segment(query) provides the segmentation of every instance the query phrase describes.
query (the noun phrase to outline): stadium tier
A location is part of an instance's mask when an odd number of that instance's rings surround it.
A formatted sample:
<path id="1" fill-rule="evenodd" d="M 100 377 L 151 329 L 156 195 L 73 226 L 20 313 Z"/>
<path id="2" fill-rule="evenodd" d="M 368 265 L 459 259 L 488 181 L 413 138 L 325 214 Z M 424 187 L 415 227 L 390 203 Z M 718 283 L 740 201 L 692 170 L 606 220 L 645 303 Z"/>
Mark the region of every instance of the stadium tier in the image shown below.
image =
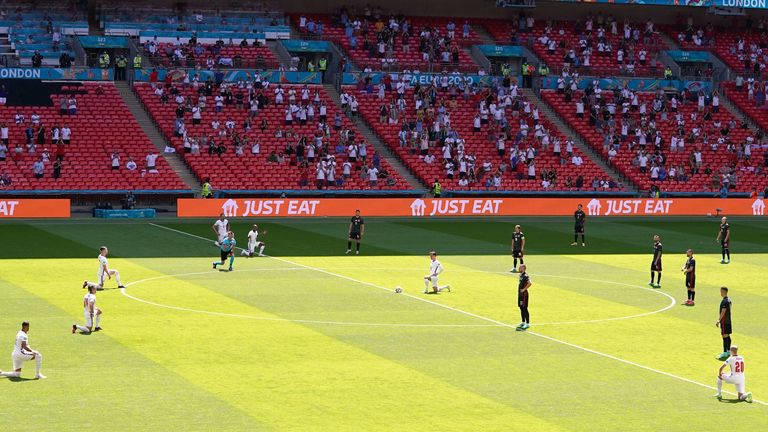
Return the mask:
<path id="1" fill-rule="evenodd" d="M 721 85 L 729 99 L 741 110 L 751 117 L 763 130 L 768 130 L 768 113 L 766 105 L 766 89 L 764 83 L 745 80 L 741 84 L 739 89 L 735 82 L 723 82 Z"/>
<path id="2" fill-rule="evenodd" d="M 9 128 L 6 160 L 0 162 L 0 175 L 9 175 L 11 183 L 5 190 L 183 190 L 188 189 L 160 155 L 156 159 L 156 170 L 149 170 L 147 157 L 151 154 L 157 155 L 157 150 L 144 133 L 113 85 L 88 83 L 57 86 L 48 97 L 50 103 L 31 106 L 8 104 L 0 107 L 0 122 Z M 136 162 L 136 168 L 130 171 L 126 166 L 131 158 Z M 118 156 L 117 169 L 112 168 L 114 153 Z M 56 164 L 60 164 L 59 177 L 55 178 Z M 69 114 L 72 106 L 76 106 L 76 114 Z"/>
<path id="3" fill-rule="evenodd" d="M 678 43 L 684 50 L 710 51 L 717 55 L 729 67 L 737 74 L 746 74 L 751 76 L 755 71 L 755 64 L 758 65 L 758 74 L 762 72 L 761 63 L 766 63 L 762 56 L 763 47 L 765 43 L 765 34 L 756 30 L 751 31 L 737 26 L 732 27 L 696 26 L 691 25 L 682 30 L 678 27 L 666 27 L 667 31 Z"/>
<path id="4" fill-rule="evenodd" d="M 521 98 L 511 106 L 503 107 L 505 96 L 498 101 L 493 93 L 487 88 L 476 94 L 457 94 L 425 86 L 417 89 L 409 88 L 403 92 L 403 98 L 398 98 L 396 89 L 372 93 L 352 87 L 347 88 L 359 103 L 362 116 L 388 145 L 424 183 L 429 184 L 438 179 L 447 190 L 487 191 L 492 190 L 535 191 L 559 190 L 564 191 L 604 190 L 616 188 L 616 182 L 605 172 L 574 148 L 572 154 L 568 155 L 566 139 L 533 105 Z M 538 130 L 534 116 L 539 115 L 542 129 Z M 506 135 L 502 130 L 502 122 L 507 124 Z M 609 187 L 599 187 L 601 180 Z M 476 115 L 480 127 L 475 129 Z M 525 124 L 525 131 L 521 133 L 521 124 Z M 504 151 L 498 150 L 501 140 Z M 420 109 L 415 108 L 419 99 Z M 496 117 L 490 110 L 498 112 Z"/>
<path id="5" fill-rule="evenodd" d="M 654 67 L 658 51 L 666 47 L 652 24 L 618 23 L 612 24 L 607 21 L 601 25 L 594 18 L 583 21 L 543 21 L 539 19 L 521 23 L 517 20 L 502 20 L 488 19 L 483 21 L 484 26 L 499 44 L 516 45 L 528 45 L 541 60 L 548 64 L 552 71 L 556 72 L 565 67 L 577 71 L 582 75 L 609 76 L 613 75 L 638 76 L 657 76 L 662 74 L 663 66 Z"/>
<path id="6" fill-rule="evenodd" d="M 317 14 L 292 14 L 291 18 L 303 37 L 325 38 L 339 43 L 347 52 L 352 60 L 362 69 L 369 67 L 375 70 L 441 70 L 445 69 L 476 73 L 478 67 L 464 47 L 481 43 L 468 21 L 459 19 L 421 17 L 384 17 L 377 19 L 372 17 L 340 16 Z M 323 24 L 319 35 L 317 28 L 318 23 Z"/>
<path id="7" fill-rule="evenodd" d="M 192 45 L 180 43 L 158 43 L 148 42 L 143 45 L 145 55 L 155 66 L 172 67 L 201 67 L 205 68 L 222 67 L 269 69 L 276 69 L 281 65 L 270 48 L 266 46 L 254 46 L 254 39 L 248 40 L 243 44 L 243 39 L 225 40 L 222 44 L 199 44 Z"/>
<path id="8" fill-rule="evenodd" d="M 343 190 L 406 190 L 411 188 L 388 163 L 377 155 L 371 145 L 366 145 L 367 160 L 365 166 L 359 156 L 346 167 L 350 144 L 361 144 L 361 135 L 336 106 L 321 86 L 310 86 L 269 84 L 268 89 L 254 91 L 253 99 L 258 108 L 251 112 L 247 88 L 233 84 L 230 91 L 235 94 L 228 104 L 223 98 L 217 111 L 216 96 L 220 94 L 221 87 L 212 87 L 204 108 L 199 114 L 191 114 L 191 108 L 178 111 L 177 96 L 183 97 L 182 108 L 187 107 L 186 101 L 200 102 L 199 94 L 191 87 L 173 87 L 168 89 L 170 100 L 164 104 L 156 88 L 148 84 L 136 84 L 135 89 L 160 128 L 200 179 L 209 177 L 215 188 L 234 190 L 301 190 L 320 189 Z M 299 106 L 307 108 L 306 121 L 300 121 Z M 332 165 L 322 165 L 327 156 L 335 156 Z M 326 110 L 327 122 L 321 128 L 322 109 Z M 277 103 L 276 92 L 280 88 L 284 103 Z M 334 182 L 326 185 L 328 171 L 332 171 Z M 296 109 L 290 116 L 290 124 L 286 121 L 293 101 Z M 180 131 L 177 119 L 183 119 L 184 131 Z M 242 96 L 243 104 L 237 104 L 237 94 Z M 346 168 L 350 171 L 350 176 L 343 176 Z M 368 168 L 378 166 L 377 173 Z M 325 180 L 320 188 L 318 178 Z M 214 130 L 214 121 L 219 123 Z"/>
<path id="9" fill-rule="evenodd" d="M 568 101 L 566 95 L 549 90 L 542 92 L 545 100 L 584 137 L 585 141 L 620 171 L 643 189 L 649 189 L 655 185 L 663 191 L 698 192 L 717 192 L 725 185 L 732 191 L 748 192 L 764 189 L 766 180 L 762 170 L 762 151 L 754 133 L 735 116 L 721 105 L 717 110 L 702 93 L 701 100 L 695 95 L 684 103 L 680 95 L 672 98 L 663 93 L 637 93 L 637 104 L 633 103 L 631 93 L 622 98 L 609 91 L 603 91 L 599 100 L 592 91 L 587 97 L 581 90 L 575 93 L 572 100 Z M 583 114 L 577 114 L 577 105 L 584 103 Z M 614 117 L 613 130 L 608 121 L 608 117 Z M 615 117 L 606 114 L 615 109 Z"/>

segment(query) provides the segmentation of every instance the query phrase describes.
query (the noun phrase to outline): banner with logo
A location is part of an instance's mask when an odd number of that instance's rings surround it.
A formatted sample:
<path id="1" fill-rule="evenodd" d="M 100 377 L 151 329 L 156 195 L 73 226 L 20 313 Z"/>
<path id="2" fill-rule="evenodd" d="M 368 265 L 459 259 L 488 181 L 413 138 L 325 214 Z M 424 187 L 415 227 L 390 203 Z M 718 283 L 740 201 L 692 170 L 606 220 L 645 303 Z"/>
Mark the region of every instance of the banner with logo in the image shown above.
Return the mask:
<path id="1" fill-rule="evenodd" d="M 331 52 L 330 44 L 326 41 L 318 41 L 296 40 L 283 40 L 281 42 L 288 52 Z"/>
<path id="2" fill-rule="evenodd" d="M 108 81 L 113 79 L 113 68 L 106 69 L 92 68 L 42 68 L 20 67 L 9 67 L 7 68 L 0 68 L 0 79 L 27 79 L 50 80 L 98 81 Z"/>
<path id="3" fill-rule="evenodd" d="M 0 219 L 7 218 L 66 218 L 70 217 L 70 199 L 4 199 L 0 198 Z"/>
<path id="4" fill-rule="evenodd" d="M 744 215 L 765 216 L 765 204 L 763 198 L 749 199 L 686 198 L 662 199 L 605 198 L 496 198 L 414 199 L 406 198 L 332 199 L 308 198 L 286 199 L 186 199 L 177 200 L 177 216 L 182 217 L 216 217 L 223 213 L 228 217 L 328 217 L 351 216 L 358 209 L 365 216 L 422 217 L 435 216 L 571 216 L 578 204 L 582 204 L 589 216 L 700 216 L 718 214 L 729 216 Z"/>
<path id="5" fill-rule="evenodd" d="M 129 48 L 129 39 L 125 36 L 77 36 L 83 48 Z"/>
<path id="6" fill-rule="evenodd" d="M 666 53 L 668 55 L 676 62 L 710 62 L 709 58 L 710 54 L 705 51 L 694 51 L 672 50 L 667 50 Z"/>
<path id="7" fill-rule="evenodd" d="M 403 75 L 411 86 L 415 86 L 416 84 L 427 85 L 436 81 L 439 86 L 443 74 L 437 73 L 388 73 L 394 82 L 398 81 Z M 475 84 L 480 85 L 491 85 L 494 80 L 501 81 L 501 78 L 492 76 L 482 76 L 478 75 L 449 73 L 447 74 L 449 85 L 463 83 L 467 85 Z M 355 85 L 360 81 L 370 78 L 372 85 L 378 85 L 387 73 L 383 72 L 372 72 L 368 73 L 362 72 L 348 72 L 342 74 L 342 85 Z"/>
<path id="8" fill-rule="evenodd" d="M 524 57 L 523 48 L 519 46 L 507 45 L 477 45 L 477 47 L 484 56 L 489 57 Z"/>

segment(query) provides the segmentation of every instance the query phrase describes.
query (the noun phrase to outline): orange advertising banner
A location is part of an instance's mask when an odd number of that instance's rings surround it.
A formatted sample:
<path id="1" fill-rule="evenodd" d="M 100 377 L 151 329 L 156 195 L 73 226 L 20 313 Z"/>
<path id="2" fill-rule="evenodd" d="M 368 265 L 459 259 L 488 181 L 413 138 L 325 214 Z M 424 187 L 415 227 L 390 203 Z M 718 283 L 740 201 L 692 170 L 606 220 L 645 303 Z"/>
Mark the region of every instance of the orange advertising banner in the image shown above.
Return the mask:
<path id="1" fill-rule="evenodd" d="M 228 199 L 177 199 L 177 216 L 182 217 L 216 217 L 222 213 L 228 217 L 319 217 L 352 216 L 357 209 L 365 216 L 423 217 L 454 216 L 561 216 L 572 215 L 578 204 L 582 204 L 589 216 L 700 216 L 720 213 L 727 216 L 744 215 L 765 216 L 765 203 L 762 199 L 673 198 L 667 199 L 605 198 L 442 198 L 438 199 L 406 198 L 358 198 L 325 199 L 321 198 L 267 199 L 232 198 Z"/>
<path id="2" fill-rule="evenodd" d="M 0 198 L 0 218 L 70 218 L 70 199 L 8 199 Z"/>

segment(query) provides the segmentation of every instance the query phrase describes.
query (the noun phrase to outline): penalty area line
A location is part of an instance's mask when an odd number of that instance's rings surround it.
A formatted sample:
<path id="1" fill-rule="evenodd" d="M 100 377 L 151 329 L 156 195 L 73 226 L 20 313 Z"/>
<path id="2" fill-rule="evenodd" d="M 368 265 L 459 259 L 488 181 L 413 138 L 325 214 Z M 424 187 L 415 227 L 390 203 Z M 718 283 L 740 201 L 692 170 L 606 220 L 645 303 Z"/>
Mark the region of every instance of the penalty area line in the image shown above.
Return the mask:
<path id="1" fill-rule="evenodd" d="M 654 373 L 716 391 L 716 387 L 670 373 L 615 356 L 549 336 L 530 331 L 525 331 L 524 333 L 589 353 L 595 355 L 648 371 Z M 481 320 L 512 329 L 516 329 L 515 325 L 499 321 L 495 319 L 477 314 L 406 293 L 402 293 L 407 297 L 443 308 Z M 380 289 L 390 291 L 390 289 L 385 287 L 318 268 L 306 265 L 289 260 L 271 256 L 268 257 L 285 263 L 310 269 L 326 274 Z M 150 225 L 180 234 L 208 241 L 209 239 L 190 233 L 153 223 L 149 223 Z M 761 405 L 768 406 L 768 402 L 753 399 L 753 402 Z M 735 393 L 727 391 L 722 392 L 727 394 L 735 395 Z"/>

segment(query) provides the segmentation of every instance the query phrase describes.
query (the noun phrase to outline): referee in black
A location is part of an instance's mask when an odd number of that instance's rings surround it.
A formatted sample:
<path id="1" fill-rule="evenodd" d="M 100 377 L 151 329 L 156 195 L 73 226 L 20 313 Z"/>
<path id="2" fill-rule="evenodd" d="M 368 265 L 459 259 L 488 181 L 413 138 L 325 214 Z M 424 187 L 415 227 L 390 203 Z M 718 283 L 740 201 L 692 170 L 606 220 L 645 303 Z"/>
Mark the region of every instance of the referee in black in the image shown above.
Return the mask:
<path id="1" fill-rule="evenodd" d="M 684 305 L 689 306 L 695 306 L 695 288 L 696 276 L 695 272 L 696 268 L 696 264 L 692 249 L 688 249 L 686 253 L 687 257 L 686 263 L 682 269 L 685 275 L 685 283 L 687 290 L 687 299 Z"/>
<path id="2" fill-rule="evenodd" d="M 731 313 L 731 300 L 728 295 L 728 288 L 724 286 L 719 290 L 722 298 L 719 309 L 719 317 L 715 324 L 720 328 L 723 344 L 723 351 L 718 358 L 720 360 L 724 360 L 728 358 L 731 345 L 731 338 L 730 336 L 732 332 Z"/>
<path id="3" fill-rule="evenodd" d="M 530 318 L 528 310 L 529 295 L 528 290 L 532 284 L 529 277 L 526 272 L 526 266 L 522 263 L 519 268 L 520 275 L 519 275 L 518 298 L 518 303 L 521 313 L 521 323 L 517 326 L 516 331 L 522 331 L 527 330 L 530 326 Z"/>
<path id="4" fill-rule="evenodd" d="M 586 215 L 582 208 L 583 208 L 582 204 L 578 204 L 577 209 L 574 213 L 575 226 L 574 229 L 574 240 L 571 246 L 576 246 L 578 243 L 578 236 L 580 233 L 582 241 L 581 244 L 584 248 L 585 244 L 585 223 Z"/>

